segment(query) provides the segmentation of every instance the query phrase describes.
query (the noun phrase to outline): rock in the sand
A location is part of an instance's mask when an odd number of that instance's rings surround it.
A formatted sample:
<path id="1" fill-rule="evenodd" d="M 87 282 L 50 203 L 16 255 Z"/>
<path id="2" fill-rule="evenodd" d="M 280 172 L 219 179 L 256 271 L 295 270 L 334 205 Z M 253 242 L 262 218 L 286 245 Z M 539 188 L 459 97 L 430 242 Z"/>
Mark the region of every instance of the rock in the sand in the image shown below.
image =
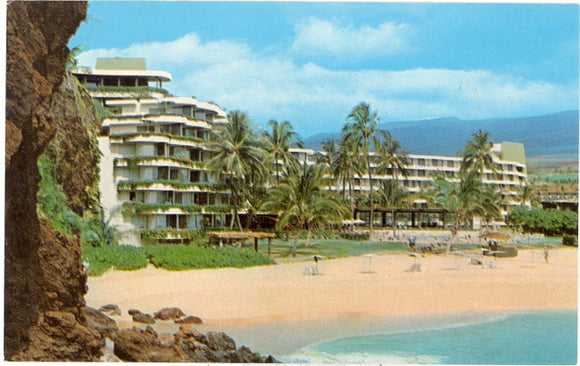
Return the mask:
<path id="1" fill-rule="evenodd" d="M 185 314 L 181 309 L 177 308 L 165 308 L 155 313 L 154 314 L 155 319 L 164 321 L 167 320 L 174 320 L 179 319 L 185 316 Z"/>
<path id="2" fill-rule="evenodd" d="M 194 316 L 187 316 L 187 317 L 182 319 L 176 320 L 173 322 L 176 324 L 181 324 L 185 325 L 190 324 L 203 324 L 203 322 L 201 318 Z"/>
<path id="3" fill-rule="evenodd" d="M 99 311 L 105 314 L 113 315 L 117 315 L 119 316 L 122 314 L 120 309 L 117 305 L 111 304 L 107 305 L 105 305 L 100 308 Z"/>
<path id="4" fill-rule="evenodd" d="M 114 338 L 119 330 L 117 323 L 113 319 L 94 309 L 86 306 L 85 311 L 85 317 L 87 320 L 89 327 L 90 327 L 96 330 L 104 337 Z"/>
<path id="5" fill-rule="evenodd" d="M 132 316 L 138 314 L 143 313 L 139 310 L 133 309 L 129 309 L 131 310 L 128 310 L 128 314 Z"/>
<path id="6" fill-rule="evenodd" d="M 154 324 L 155 322 L 155 320 L 151 315 L 143 313 L 140 313 L 133 315 L 133 321 L 135 322 L 147 324 Z"/>
<path id="7" fill-rule="evenodd" d="M 192 339 L 192 338 L 200 342 L 204 341 L 204 335 L 198 331 L 188 326 L 184 326 L 182 325 L 179 330 L 177 334 L 175 336 L 178 341 L 182 339 Z"/>
<path id="8" fill-rule="evenodd" d="M 120 360 L 131 362 L 185 362 L 190 361 L 182 348 L 178 346 L 165 346 L 161 344 L 157 338 L 135 328 L 120 331 L 115 340 L 114 349 L 114 353 Z"/>

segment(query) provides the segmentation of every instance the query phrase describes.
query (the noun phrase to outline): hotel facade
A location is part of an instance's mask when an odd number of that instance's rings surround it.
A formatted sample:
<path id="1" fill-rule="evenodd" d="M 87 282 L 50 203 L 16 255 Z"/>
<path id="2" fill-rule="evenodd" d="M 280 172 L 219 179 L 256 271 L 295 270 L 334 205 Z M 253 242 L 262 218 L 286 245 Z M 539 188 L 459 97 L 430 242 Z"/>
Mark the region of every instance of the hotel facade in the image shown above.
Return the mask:
<path id="1" fill-rule="evenodd" d="M 115 59 L 98 59 L 95 68 L 79 67 L 72 72 L 87 89 L 103 119 L 99 146 L 102 152 L 100 185 L 102 206 L 112 223 L 122 232 L 121 244 L 138 245 L 153 243 L 187 243 L 191 234 L 206 228 L 218 228 L 227 226 L 231 210 L 229 193 L 205 168 L 205 163 L 215 155 L 210 144 L 211 135 L 216 126 L 227 124 L 227 113 L 216 105 L 193 98 L 173 97 L 163 89 L 163 84 L 172 80 L 168 72 L 147 70 L 144 59 Z M 505 142 L 494 146 L 494 159 L 498 167 L 496 172 L 486 171 L 481 179 L 484 184 L 496 187 L 503 194 L 502 216 L 518 203 L 518 188 L 525 184 L 527 176 L 523 144 Z M 434 172 L 441 172 L 452 179 L 457 178 L 462 158 L 421 155 L 410 155 L 407 177 L 399 177 L 400 184 L 412 194 L 417 194 L 431 184 Z M 315 163 L 317 151 L 308 149 L 291 149 L 292 154 L 302 162 Z M 368 176 L 354 178 L 356 192 L 370 192 Z M 385 180 L 392 180 L 392 175 L 372 175 L 375 188 Z M 423 202 L 417 197 L 415 204 L 420 207 Z"/>

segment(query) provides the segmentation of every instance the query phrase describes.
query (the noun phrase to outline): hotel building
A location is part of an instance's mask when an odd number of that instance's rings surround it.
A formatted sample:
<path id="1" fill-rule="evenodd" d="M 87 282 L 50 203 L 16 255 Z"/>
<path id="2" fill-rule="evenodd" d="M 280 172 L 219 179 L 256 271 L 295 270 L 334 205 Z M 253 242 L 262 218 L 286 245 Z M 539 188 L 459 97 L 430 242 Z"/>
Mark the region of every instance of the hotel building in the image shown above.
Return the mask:
<path id="1" fill-rule="evenodd" d="M 231 211 L 228 193 L 203 166 L 214 154 L 209 143 L 213 127 L 228 123 L 226 112 L 214 104 L 200 101 L 194 98 L 173 97 L 163 88 L 163 84 L 172 80 L 168 72 L 147 70 L 144 59 L 115 59 L 98 59 L 94 69 L 83 67 L 73 70 L 73 74 L 88 90 L 103 120 L 99 146 L 103 155 L 101 162 L 101 204 L 111 221 L 123 234 L 121 244 L 141 245 L 154 242 L 163 243 L 187 242 L 191 234 L 204 228 L 219 228 L 227 225 Z M 502 215 L 507 214 L 512 206 L 517 204 L 517 189 L 525 183 L 527 175 L 523 144 L 506 142 L 494 145 L 494 159 L 498 165 L 497 172 L 485 171 L 482 183 L 497 187 L 503 198 Z M 400 184 L 412 194 L 417 194 L 431 184 L 434 172 L 441 172 L 452 178 L 456 177 L 461 165 L 461 158 L 423 155 L 410 155 L 410 164 L 407 177 L 399 177 Z M 317 152 L 309 149 L 292 149 L 291 151 L 299 160 L 314 164 Z M 368 176 L 354 178 L 356 192 L 369 192 L 370 188 Z M 374 186 L 378 187 L 381 181 L 392 179 L 391 175 L 373 175 Z M 415 204 L 419 208 L 423 202 L 417 197 Z"/>

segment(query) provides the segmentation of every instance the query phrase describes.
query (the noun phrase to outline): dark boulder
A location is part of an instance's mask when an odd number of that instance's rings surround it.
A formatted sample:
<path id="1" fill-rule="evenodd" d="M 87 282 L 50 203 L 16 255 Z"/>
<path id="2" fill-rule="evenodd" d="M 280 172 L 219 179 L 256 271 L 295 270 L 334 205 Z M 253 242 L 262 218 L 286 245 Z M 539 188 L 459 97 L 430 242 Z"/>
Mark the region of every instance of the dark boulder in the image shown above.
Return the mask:
<path id="1" fill-rule="evenodd" d="M 139 313 L 134 315 L 133 316 L 132 318 L 134 322 L 135 322 L 147 324 L 154 324 L 155 322 L 155 320 L 151 315 L 142 313 Z"/>
<path id="2" fill-rule="evenodd" d="M 107 305 L 105 305 L 100 308 L 99 311 L 104 314 L 114 315 L 118 315 L 120 316 L 122 314 L 120 309 L 117 305 L 111 304 Z"/>
<path id="3" fill-rule="evenodd" d="M 188 316 L 182 319 L 176 320 L 175 319 L 175 324 L 181 324 L 185 325 L 192 324 L 203 324 L 203 322 L 201 318 L 194 316 Z"/>
<path id="4" fill-rule="evenodd" d="M 121 360 L 129 362 L 185 362 L 190 361 L 182 348 L 177 346 L 166 346 L 160 343 L 158 338 L 153 336 L 149 333 L 134 328 L 120 331 L 115 339 L 114 350 L 114 354 Z"/>
<path id="5" fill-rule="evenodd" d="M 134 315 L 139 314 L 142 312 L 139 310 L 133 309 L 129 309 L 131 310 L 128 310 L 128 314 L 133 316 Z"/>
<path id="6" fill-rule="evenodd" d="M 98 331 L 103 337 L 114 338 L 119 330 L 117 323 L 111 318 L 102 313 L 101 312 L 89 307 L 86 307 L 84 313 L 89 327 L 94 329 Z"/>
<path id="7" fill-rule="evenodd" d="M 234 340 L 226 334 L 222 332 L 213 332 L 213 331 L 206 334 L 205 338 L 205 342 L 212 350 L 221 352 L 230 351 L 236 351 L 236 344 Z"/>
<path id="8" fill-rule="evenodd" d="M 174 320 L 179 319 L 185 316 L 185 315 L 181 309 L 177 308 L 165 308 L 155 313 L 154 314 L 155 319 L 164 321 L 167 320 Z"/>

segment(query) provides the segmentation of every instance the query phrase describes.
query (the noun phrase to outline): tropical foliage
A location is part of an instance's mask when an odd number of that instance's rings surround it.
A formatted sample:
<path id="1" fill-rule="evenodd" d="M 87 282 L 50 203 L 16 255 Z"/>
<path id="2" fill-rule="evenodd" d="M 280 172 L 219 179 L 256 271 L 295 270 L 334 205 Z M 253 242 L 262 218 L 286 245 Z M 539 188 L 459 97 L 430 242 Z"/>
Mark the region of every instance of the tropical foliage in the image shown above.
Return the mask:
<path id="1" fill-rule="evenodd" d="M 370 226 L 372 230 L 373 225 L 374 209 L 372 164 L 374 160 L 370 158 L 371 148 L 371 144 L 377 152 L 380 147 L 380 142 L 379 135 L 385 136 L 386 132 L 379 129 L 378 126 L 380 122 L 377 112 L 371 110 L 370 104 L 364 103 L 359 103 L 352 111 L 347 118 L 348 121 L 343 128 L 342 134 L 345 141 L 350 141 L 351 145 L 354 149 L 354 153 L 360 156 L 366 167 L 366 173 L 368 174 L 370 191 L 369 195 L 370 199 Z"/>
<path id="2" fill-rule="evenodd" d="M 260 143 L 249 118 L 244 112 L 235 111 L 228 114 L 229 123 L 220 127 L 217 131 L 212 144 L 217 154 L 205 165 L 214 173 L 218 180 L 224 182 L 231 194 L 232 216 L 231 224 L 233 229 L 234 221 L 238 226 L 239 230 L 243 231 L 239 216 L 239 210 L 247 193 L 246 188 L 250 179 L 251 175 L 261 175 L 266 174 L 262 163 L 265 159 L 265 152 Z"/>
<path id="3" fill-rule="evenodd" d="M 577 235 L 578 229 L 578 217 L 577 213 L 571 211 L 545 210 L 540 208 L 534 209 L 530 209 L 520 206 L 513 209 L 506 217 L 506 224 L 510 226 L 513 230 L 523 230 L 524 233 L 542 233 L 546 235 L 560 235 L 564 234 L 573 235 Z"/>

